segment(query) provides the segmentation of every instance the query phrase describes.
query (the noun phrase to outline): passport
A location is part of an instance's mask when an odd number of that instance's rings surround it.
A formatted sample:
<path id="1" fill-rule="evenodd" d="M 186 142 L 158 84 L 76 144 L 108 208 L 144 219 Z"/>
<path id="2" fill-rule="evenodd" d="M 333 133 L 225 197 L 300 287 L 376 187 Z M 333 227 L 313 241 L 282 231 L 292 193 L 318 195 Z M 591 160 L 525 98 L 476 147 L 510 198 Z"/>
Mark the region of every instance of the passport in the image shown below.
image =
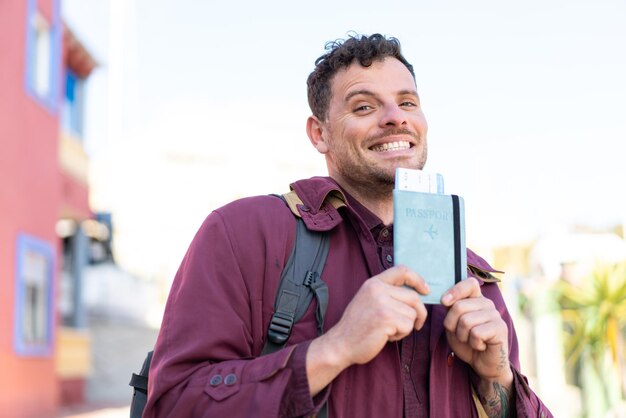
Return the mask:
<path id="1" fill-rule="evenodd" d="M 460 196 L 402 190 L 396 188 L 393 192 L 394 214 L 394 264 L 405 265 L 419 274 L 429 285 L 431 293 L 420 298 L 424 303 L 439 304 L 442 294 L 459 281 L 467 278 L 467 261 L 465 237 L 464 208 L 464 200 Z"/>

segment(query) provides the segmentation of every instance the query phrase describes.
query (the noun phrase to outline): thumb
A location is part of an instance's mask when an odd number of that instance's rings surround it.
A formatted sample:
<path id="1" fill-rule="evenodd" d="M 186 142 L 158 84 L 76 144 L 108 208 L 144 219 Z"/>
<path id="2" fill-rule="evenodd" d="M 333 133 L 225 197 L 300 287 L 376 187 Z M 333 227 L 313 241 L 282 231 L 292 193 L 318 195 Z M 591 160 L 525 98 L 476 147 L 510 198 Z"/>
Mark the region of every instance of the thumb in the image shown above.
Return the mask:
<path id="1" fill-rule="evenodd" d="M 377 276 L 382 282 L 395 286 L 407 286 L 413 288 L 419 293 L 423 295 L 430 293 L 430 289 L 425 280 L 414 271 L 403 265 L 397 265 L 386 270 Z"/>

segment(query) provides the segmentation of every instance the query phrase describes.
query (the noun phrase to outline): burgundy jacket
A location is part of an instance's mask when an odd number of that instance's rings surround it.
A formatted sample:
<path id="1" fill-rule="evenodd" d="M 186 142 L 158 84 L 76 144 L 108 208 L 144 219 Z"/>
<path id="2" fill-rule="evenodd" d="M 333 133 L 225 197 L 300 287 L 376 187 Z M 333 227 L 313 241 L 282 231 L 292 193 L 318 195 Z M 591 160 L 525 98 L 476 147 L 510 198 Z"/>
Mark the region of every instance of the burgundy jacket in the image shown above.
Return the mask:
<path id="1" fill-rule="evenodd" d="M 295 237 L 295 217 L 281 200 L 271 196 L 258 196 L 235 201 L 211 213 L 200 228 L 182 262 L 171 288 L 149 375 L 148 401 L 143 417 L 285 417 L 314 415 L 327 399 L 330 417 L 403 417 L 403 407 L 400 359 L 397 343 L 389 343 L 376 358 L 366 364 L 348 367 L 316 398 L 310 398 L 305 366 L 305 357 L 309 342 L 316 337 L 315 302 L 294 328 L 287 347 L 268 355 L 259 357 L 264 344 L 281 273 L 290 254 Z M 292 184 L 306 207 L 298 207 L 309 230 L 329 231 L 331 239 L 330 250 L 322 276 L 329 289 L 329 302 L 325 320 L 325 330 L 337 323 L 344 309 L 365 280 L 381 272 L 376 245 L 361 219 L 349 206 L 338 210 L 324 199 L 332 191 L 341 192 L 333 179 L 316 177 Z M 443 329 L 444 307 L 436 304 L 431 311 L 431 365 L 415 365 L 430 369 L 430 415 L 434 417 L 477 417 L 471 393 L 470 366 L 452 356 Z M 551 417 L 550 413 L 528 386 L 524 377 L 519 373 L 518 344 L 512 322 L 497 285 L 483 282 L 482 293 L 493 300 L 509 328 L 510 359 L 515 376 L 517 417 Z M 494 271 L 483 259 L 468 250 L 468 263 L 484 272 Z"/>

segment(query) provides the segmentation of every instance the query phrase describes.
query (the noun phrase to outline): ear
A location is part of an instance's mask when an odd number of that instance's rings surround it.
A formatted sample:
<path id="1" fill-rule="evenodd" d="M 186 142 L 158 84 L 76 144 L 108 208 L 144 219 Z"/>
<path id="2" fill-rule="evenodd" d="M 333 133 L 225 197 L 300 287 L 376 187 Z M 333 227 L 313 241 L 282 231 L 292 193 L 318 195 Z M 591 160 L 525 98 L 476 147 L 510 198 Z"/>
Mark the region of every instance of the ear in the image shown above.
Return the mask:
<path id="1" fill-rule="evenodd" d="M 318 118 L 312 115 L 307 120 L 307 133 L 312 144 L 320 153 L 325 154 L 328 152 L 328 144 L 325 138 L 325 132 L 326 128 L 324 124 L 320 122 Z"/>

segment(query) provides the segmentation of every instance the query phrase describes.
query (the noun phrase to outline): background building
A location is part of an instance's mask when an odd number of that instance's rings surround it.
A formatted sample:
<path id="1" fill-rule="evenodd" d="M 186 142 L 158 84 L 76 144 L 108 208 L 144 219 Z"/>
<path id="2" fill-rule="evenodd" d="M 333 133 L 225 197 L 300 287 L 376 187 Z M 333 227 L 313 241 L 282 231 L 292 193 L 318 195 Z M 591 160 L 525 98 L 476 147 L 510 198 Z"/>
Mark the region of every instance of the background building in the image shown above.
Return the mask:
<path id="1" fill-rule="evenodd" d="M 84 382 L 90 368 L 89 334 L 84 330 L 84 306 L 81 292 L 83 272 L 89 260 L 90 240 L 106 238 L 108 230 L 95 220 L 89 206 L 87 172 L 88 159 L 82 144 L 84 84 L 96 65 L 95 60 L 62 21 L 60 15 L 60 0 L 9 0 L 0 2 L 0 172 L 0 313 L 0 412 L 6 417 L 51 417 L 60 405 L 83 400 Z"/>

